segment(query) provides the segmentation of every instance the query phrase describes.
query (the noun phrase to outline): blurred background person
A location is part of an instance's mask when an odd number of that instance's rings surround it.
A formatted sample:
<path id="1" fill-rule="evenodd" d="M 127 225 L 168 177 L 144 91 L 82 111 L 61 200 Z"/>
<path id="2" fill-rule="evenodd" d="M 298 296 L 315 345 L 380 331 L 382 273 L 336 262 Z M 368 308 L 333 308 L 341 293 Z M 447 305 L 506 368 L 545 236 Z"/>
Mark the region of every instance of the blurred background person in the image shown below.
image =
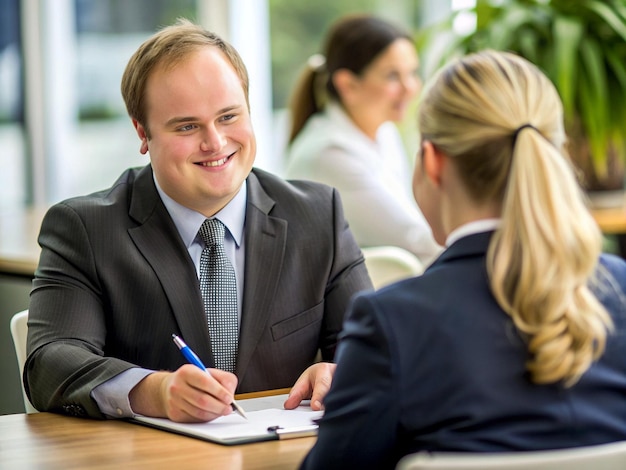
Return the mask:
<path id="1" fill-rule="evenodd" d="M 411 196 L 410 183 L 410 166 L 400 134 L 395 124 L 403 119 L 420 86 L 418 75 L 418 59 L 412 38 L 408 33 L 385 20 L 369 15 L 348 15 L 336 21 L 328 31 L 322 55 L 316 55 L 310 58 L 294 90 L 290 104 L 291 124 L 287 153 L 287 177 L 291 179 L 308 179 L 328 184 L 339 190 L 347 218 L 358 244 L 362 247 L 388 245 L 398 246 L 412 252 L 425 264 L 429 263 L 440 251 L 424 218 Z"/>
<path id="2" fill-rule="evenodd" d="M 417 121 L 423 141 L 414 174 L 414 194 L 437 239 L 447 250 L 421 275 L 372 293 L 359 294 L 349 310 L 337 351 L 337 365 L 316 444 L 304 462 L 303 468 L 393 468 L 402 456 L 419 451 L 490 452 L 560 449 L 626 440 L 626 261 L 613 255 L 602 254 L 602 235 L 587 208 L 570 161 L 563 151 L 565 140 L 562 105 L 553 84 L 533 64 L 512 54 L 489 51 L 469 56 L 447 66 L 424 92 Z"/>

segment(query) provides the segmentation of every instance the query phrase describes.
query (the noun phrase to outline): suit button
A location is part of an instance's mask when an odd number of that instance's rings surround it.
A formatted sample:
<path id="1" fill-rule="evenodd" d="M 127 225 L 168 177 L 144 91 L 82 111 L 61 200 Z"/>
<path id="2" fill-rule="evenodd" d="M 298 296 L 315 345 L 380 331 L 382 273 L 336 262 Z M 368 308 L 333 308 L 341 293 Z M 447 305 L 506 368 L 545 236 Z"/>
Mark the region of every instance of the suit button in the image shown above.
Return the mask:
<path id="1" fill-rule="evenodd" d="M 69 415 L 78 417 L 82 417 L 86 415 L 86 411 L 85 410 L 81 405 L 76 404 L 73 404 L 69 405 L 65 405 L 63 406 L 63 410 Z"/>

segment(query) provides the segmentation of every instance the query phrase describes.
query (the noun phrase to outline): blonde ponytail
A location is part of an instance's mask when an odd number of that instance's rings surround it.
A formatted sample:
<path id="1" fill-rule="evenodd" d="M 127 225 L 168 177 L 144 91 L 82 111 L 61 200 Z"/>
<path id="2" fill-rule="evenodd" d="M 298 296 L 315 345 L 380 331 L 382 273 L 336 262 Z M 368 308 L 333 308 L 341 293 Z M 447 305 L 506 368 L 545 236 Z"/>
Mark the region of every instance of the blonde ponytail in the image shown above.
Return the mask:
<path id="1" fill-rule="evenodd" d="M 601 248 L 601 234 L 585 205 L 582 193 L 571 168 L 561 154 L 536 130 L 526 127 L 518 135 L 513 152 L 508 185 L 504 198 L 501 229 L 495 233 L 488 251 L 487 263 L 493 294 L 500 305 L 512 318 L 517 328 L 527 336 L 530 356 L 527 367 L 535 383 L 548 383 L 563 381 L 569 385 L 575 383 L 604 350 L 610 318 L 602 305 L 590 291 L 588 283 L 596 267 Z"/>
<path id="2" fill-rule="evenodd" d="M 452 159 L 471 197 L 477 202 L 490 201 L 500 202 L 502 209 L 502 223 L 492 238 L 487 255 L 487 266 L 492 291 L 497 301 L 528 342 L 529 359 L 526 366 L 533 382 L 543 384 L 563 381 L 567 386 L 575 383 L 604 350 L 608 331 L 613 327 L 610 316 L 588 287 L 598 266 L 602 240 L 600 231 L 585 205 L 584 197 L 569 161 L 563 151 L 565 138 L 561 102 L 553 85 L 536 67 L 520 57 L 504 52 L 485 51 L 462 58 L 444 69 L 425 89 L 419 112 L 419 126 L 423 137 Z"/>

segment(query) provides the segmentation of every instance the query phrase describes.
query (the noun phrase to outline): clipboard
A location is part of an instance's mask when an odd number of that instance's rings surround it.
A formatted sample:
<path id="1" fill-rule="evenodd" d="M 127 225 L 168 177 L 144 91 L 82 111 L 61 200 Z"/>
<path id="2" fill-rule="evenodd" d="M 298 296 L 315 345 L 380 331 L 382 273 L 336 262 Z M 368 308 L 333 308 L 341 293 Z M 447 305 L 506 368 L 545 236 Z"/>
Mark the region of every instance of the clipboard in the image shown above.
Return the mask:
<path id="1" fill-rule="evenodd" d="M 224 445 L 234 445 L 258 442 L 316 436 L 318 429 L 317 421 L 323 416 L 323 411 L 313 411 L 307 403 L 293 410 L 284 410 L 283 405 L 287 394 L 243 400 L 238 400 L 238 404 L 246 411 L 247 420 L 235 413 L 221 417 L 207 423 L 180 423 L 171 421 L 165 418 L 157 418 L 138 416 L 131 418 L 131 422 L 182 435 Z"/>

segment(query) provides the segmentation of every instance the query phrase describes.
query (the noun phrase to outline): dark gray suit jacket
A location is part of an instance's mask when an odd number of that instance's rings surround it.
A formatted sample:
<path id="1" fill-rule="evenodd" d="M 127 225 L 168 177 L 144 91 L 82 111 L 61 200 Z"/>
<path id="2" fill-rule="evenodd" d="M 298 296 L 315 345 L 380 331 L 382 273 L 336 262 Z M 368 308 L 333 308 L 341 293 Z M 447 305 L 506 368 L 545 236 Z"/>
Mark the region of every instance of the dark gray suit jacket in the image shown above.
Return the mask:
<path id="1" fill-rule="evenodd" d="M 179 333 L 209 368 L 213 363 L 210 342 L 195 267 L 155 187 L 150 166 L 126 171 L 107 191 L 65 201 L 52 207 L 44 219 L 39 237 L 42 253 L 34 281 L 29 310 L 28 356 L 24 374 L 25 388 L 36 409 L 103 417 L 89 394 L 93 388 L 130 368 L 138 366 L 156 370 L 174 370 L 186 363 L 170 337 Z M 238 393 L 291 386 L 320 350 L 324 360 L 332 360 L 348 302 L 355 292 L 372 288 L 362 255 L 345 221 L 338 193 L 330 187 L 304 181 L 288 182 L 255 168 L 247 179 L 248 191 L 245 226 L 246 262 L 238 358 L 236 372 L 239 379 Z"/>

